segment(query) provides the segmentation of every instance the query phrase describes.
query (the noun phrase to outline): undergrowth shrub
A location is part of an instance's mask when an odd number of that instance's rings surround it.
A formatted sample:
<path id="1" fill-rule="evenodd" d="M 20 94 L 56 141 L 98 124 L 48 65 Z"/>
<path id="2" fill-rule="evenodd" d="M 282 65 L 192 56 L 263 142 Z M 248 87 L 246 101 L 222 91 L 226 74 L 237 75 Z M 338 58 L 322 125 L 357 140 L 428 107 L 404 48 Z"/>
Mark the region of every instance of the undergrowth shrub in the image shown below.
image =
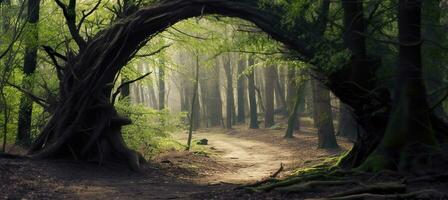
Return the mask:
<path id="1" fill-rule="evenodd" d="M 146 158 L 150 158 L 162 152 L 173 150 L 179 150 L 185 147 L 170 137 L 170 133 L 174 132 L 178 132 L 186 129 L 184 122 L 186 115 L 185 113 L 172 113 L 167 109 L 161 110 L 157 110 L 140 105 L 131 105 L 125 101 L 117 101 L 116 108 L 119 113 L 130 118 L 132 120 L 132 124 L 124 127 L 122 131 L 124 140 L 130 148 L 134 149 L 142 153 Z"/>

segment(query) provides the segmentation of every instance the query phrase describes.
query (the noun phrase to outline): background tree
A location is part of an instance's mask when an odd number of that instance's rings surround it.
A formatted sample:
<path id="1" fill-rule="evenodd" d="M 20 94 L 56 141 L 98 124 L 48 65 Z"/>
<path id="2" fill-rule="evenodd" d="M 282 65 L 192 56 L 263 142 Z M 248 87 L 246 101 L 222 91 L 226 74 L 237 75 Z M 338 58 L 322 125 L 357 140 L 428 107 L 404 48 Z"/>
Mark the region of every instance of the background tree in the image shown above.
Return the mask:
<path id="1" fill-rule="evenodd" d="M 32 76 L 37 66 L 37 54 L 39 42 L 38 26 L 39 20 L 40 0 L 35 0 L 27 2 L 27 23 L 25 33 L 25 37 L 26 43 L 23 67 L 24 76 L 22 84 L 22 88 L 28 91 L 32 91 L 33 87 L 33 80 Z M 18 122 L 17 140 L 17 144 L 28 145 L 31 143 L 30 133 L 31 131 L 32 109 L 33 105 L 33 101 L 23 94 L 20 101 L 19 119 Z"/>

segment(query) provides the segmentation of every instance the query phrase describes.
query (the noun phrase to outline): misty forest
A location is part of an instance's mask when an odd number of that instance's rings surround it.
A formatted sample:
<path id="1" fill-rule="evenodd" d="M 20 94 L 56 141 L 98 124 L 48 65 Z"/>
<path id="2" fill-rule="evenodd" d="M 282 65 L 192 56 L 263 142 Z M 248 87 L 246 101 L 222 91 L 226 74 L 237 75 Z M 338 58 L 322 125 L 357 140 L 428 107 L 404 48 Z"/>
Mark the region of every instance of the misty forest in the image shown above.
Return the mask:
<path id="1" fill-rule="evenodd" d="M 448 166 L 448 0 L 0 0 L 0 199 L 345 199 L 448 199 L 448 174 L 444 167 Z"/>

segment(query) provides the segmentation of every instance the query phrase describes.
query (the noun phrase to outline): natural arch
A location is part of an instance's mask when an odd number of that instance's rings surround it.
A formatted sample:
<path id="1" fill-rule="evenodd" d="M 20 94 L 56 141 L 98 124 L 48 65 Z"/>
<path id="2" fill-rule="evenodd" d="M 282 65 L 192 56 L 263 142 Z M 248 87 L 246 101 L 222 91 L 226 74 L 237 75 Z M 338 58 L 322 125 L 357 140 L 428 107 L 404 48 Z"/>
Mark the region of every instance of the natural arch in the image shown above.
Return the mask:
<path id="1" fill-rule="evenodd" d="M 72 157 L 73 159 L 105 161 L 110 159 L 127 161 L 133 169 L 137 170 L 144 159 L 136 152 L 126 147 L 121 134 L 121 127 L 131 123 L 127 118 L 118 115 L 110 100 L 115 78 L 119 71 L 148 40 L 163 30 L 184 19 L 210 14 L 219 14 L 232 17 L 238 17 L 252 22 L 277 40 L 286 44 L 304 56 L 311 57 L 311 53 L 303 45 L 292 39 L 284 36 L 279 25 L 281 18 L 273 13 L 269 13 L 257 8 L 257 1 L 195 0 L 165 1 L 153 7 L 144 8 L 96 35 L 78 55 L 70 56 L 65 67 L 59 90 L 59 102 L 56 106 L 52 117 L 30 149 L 29 153 L 36 158 L 45 158 Z"/>
<path id="2" fill-rule="evenodd" d="M 61 157 L 69 157 L 82 160 L 95 160 L 101 162 L 107 160 L 121 160 L 129 163 L 133 169 L 138 170 L 140 163 L 145 161 L 138 153 L 126 147 L 121 134 L 121 127 L 131 123 L 127 118 L 118 115 L 110 100 L 115 78 L 120 70 L 147 41 L 160 32 L 172 25 L 184 19 L 210 14 L 217 14 L 245 19 L 252 22 L 276 40 L 280 41 L 297 53 L 298 58 L 311 62 L 313 57 L 313 46 L 297 38 L 297 29 L 282 29 L 282 18 L 277 14 L 276 8 L 269 8 L 270 12 L 260 8 L 257 0 L 168 0 L 155 6 L 141 9 L 132 15 L 118 22 L 109 28 L 97 34 L 78 55 L 70 56 L 65 67 L 59 93 L 59 102 L 55 107 L 53 115 L 31 148 L 29 153 L 34 157 L 38 158 Z M 380 141 L 385 131 L 389 114 L 389 110 L 383 108 L 389 103 L 388 92 L 375 87 L 373 70 L 378 63 L 375 59 L 354 62 L 331 74 L 326 77 L 329 88 L 345 103 L 352 107 L 359 123 L 365 130 L 365 135 L 359 139 L 351 153 L 341 163 L 350 167 L 359 166 L 376 147 Z M 433 123 L 436 128 L 447 130 L 445 124 L 434 118 Z M 360 66 L 367 66 L 367 70 L 361 74 L 353 73 L 353 69 Z M 383 102 L 378 102 L 379 95 L 384 95 Z M 380 113 L 375 115 L 369 113 Z"/>

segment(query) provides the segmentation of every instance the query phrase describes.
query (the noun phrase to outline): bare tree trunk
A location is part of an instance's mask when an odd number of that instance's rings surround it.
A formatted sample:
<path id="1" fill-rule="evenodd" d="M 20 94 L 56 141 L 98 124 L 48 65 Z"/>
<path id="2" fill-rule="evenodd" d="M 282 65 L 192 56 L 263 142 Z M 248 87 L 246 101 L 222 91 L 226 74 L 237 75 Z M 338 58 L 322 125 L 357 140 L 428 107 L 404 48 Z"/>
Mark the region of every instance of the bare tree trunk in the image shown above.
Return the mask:
<path id="1" fill-rule="evenodd" d="M 250 72 L 250 73 L 247 74 L 248 84 L 248 95 L 249 99 L 250 115 L 250 126 L 248 126 L 252 129 L 257 129 L 259 128 L 258 123 L 258 119 L 257 106 L 255 90 L 255 80 L 254 73 L 255 71 L 252 66 L 254 65 L 254 61 L 253 58 L 249 57 L 248 62 L 248 66 L 252 68 Z"/>
<path id="2" fill-rule="evenodd" d="M 279 70 L 277 66 L 273 66 L 275 74 L 274 81 L 274 85 L 275 85 L 274 89 L 275 93 L 277 109 L 287 109 L 287 106 L 285 98 L 285 93 L 280 80 L 280 75 Z"/>
<path id="3" fill-rule="evenodd" d="M 39 36 L 38 28 L 39 16 L 40 4 L 40 0 L 28 1 L 28 6 L 27 25 L 29 34 L 25 42 L 25 51 L 23 68 L 24 76 L 22 84 L 23 88 L 28 91 L 32 91 L 33 85 L 32 75 L 36 69 L 37 63 L 37 56 Z M 31 136 L 30 138 L 32 114 L 33 103 L 31 99 L 24 95 L 22 95 L 20 101 L 20 105 L 18 123 L 18 130 L 17 134 L 16 143 L 27 146 L 31 143 Z"/>
<path id="4" fill-rule="evenodd" d="M 284 137 L 287 138 L 293 138 L 294 130 L 300 129 L 300 119 L 299 112 L 299 108 L 302 103 L 304 99 L 303 96 L 304 84 L 302 84 L 302 85 L 298 87 L 296 94 L 295 100 L 293 108 L 290 112 L 290 115 L 288 121 L 288 126 Z M 295 128 L 298 127 L 299 127 L 299 128 Z"/>
<path id="5" fill-rule="evenodd" d="M 163 110 L 165 107 L 165 98 L 166 94 L 165 87 L 165 69 L 164 62 L 160 62 L 159 71 L 158 82 L 159 80 L 159 89 L 158 94 L 159 94 L 158 108 L 159 110 Z"/>
<path id="6" fill-rule="evenodd" d="M 227 55 L 223 57 L 223 62 L 224 68 L 226 75 L 227 88 L 226 97 L 226 128 L 231 130 L 233 122 L 233 117 L 235 112 L 234 105 L 233 83 L 232 69 L 231 67 L 230 58 L 230 54 L 227 54 Z"/>
<path id="7" fill-rule="evenodd" d="M 198 105 L 197 101 L 199 81 L 199 57 L 200 56 L 196 55 L 196 68 L 195 73 L 196 75 L 194 83 L 193 95 L 191 103 L 191 110 L 189 128 L 189 132 L 187 146 L 187 150 L 190 150 L 193 130 L 197 129 L 198 127 L 197 123 L 196 116 L 198 108 L 195 108 L 197 104 Z"/>
<path id="8" fill-rule="evenodd" d="M 209 114 L 210 125 L 213 126 L 217 126 L 221 125 L 222 119 L 222 102 L 221 97 L 220 76 L 220 70 L 221 68 L 219 64 L 219 59 L 215 59 L 215 64 L 212 70 L 212 72 L 213 76 L 207 81 L 210 91 L 209 89 L 209 94 L 210 94 L 207 101 L 209 106 L 208 112 Z"/>
<path id="9" fill-rule="evenodd" d="M 244 90 L 245 88 L 245 81 L 243 73 L 245 69 L 246 65 L 245 67 L 246 60 L 241 57 L 240 56 L 238 63 L 238 71 L 237 94 L 238 113 L 237 122 L 240 123 L 245 123 L 245 100 L 246 102 L 245 95 L 246 91 Z"/>
<path id="10" fill-rule="evenodd" d="M 269 66 L 265 68 L 264 76 L 265 74 L 265 105 L 266 108 L 265 113 L 265 128 L 269 128 L 275 124 L 274 115 L 274 87 L 276 74 L 276 70 L 274 66 Z"/>

